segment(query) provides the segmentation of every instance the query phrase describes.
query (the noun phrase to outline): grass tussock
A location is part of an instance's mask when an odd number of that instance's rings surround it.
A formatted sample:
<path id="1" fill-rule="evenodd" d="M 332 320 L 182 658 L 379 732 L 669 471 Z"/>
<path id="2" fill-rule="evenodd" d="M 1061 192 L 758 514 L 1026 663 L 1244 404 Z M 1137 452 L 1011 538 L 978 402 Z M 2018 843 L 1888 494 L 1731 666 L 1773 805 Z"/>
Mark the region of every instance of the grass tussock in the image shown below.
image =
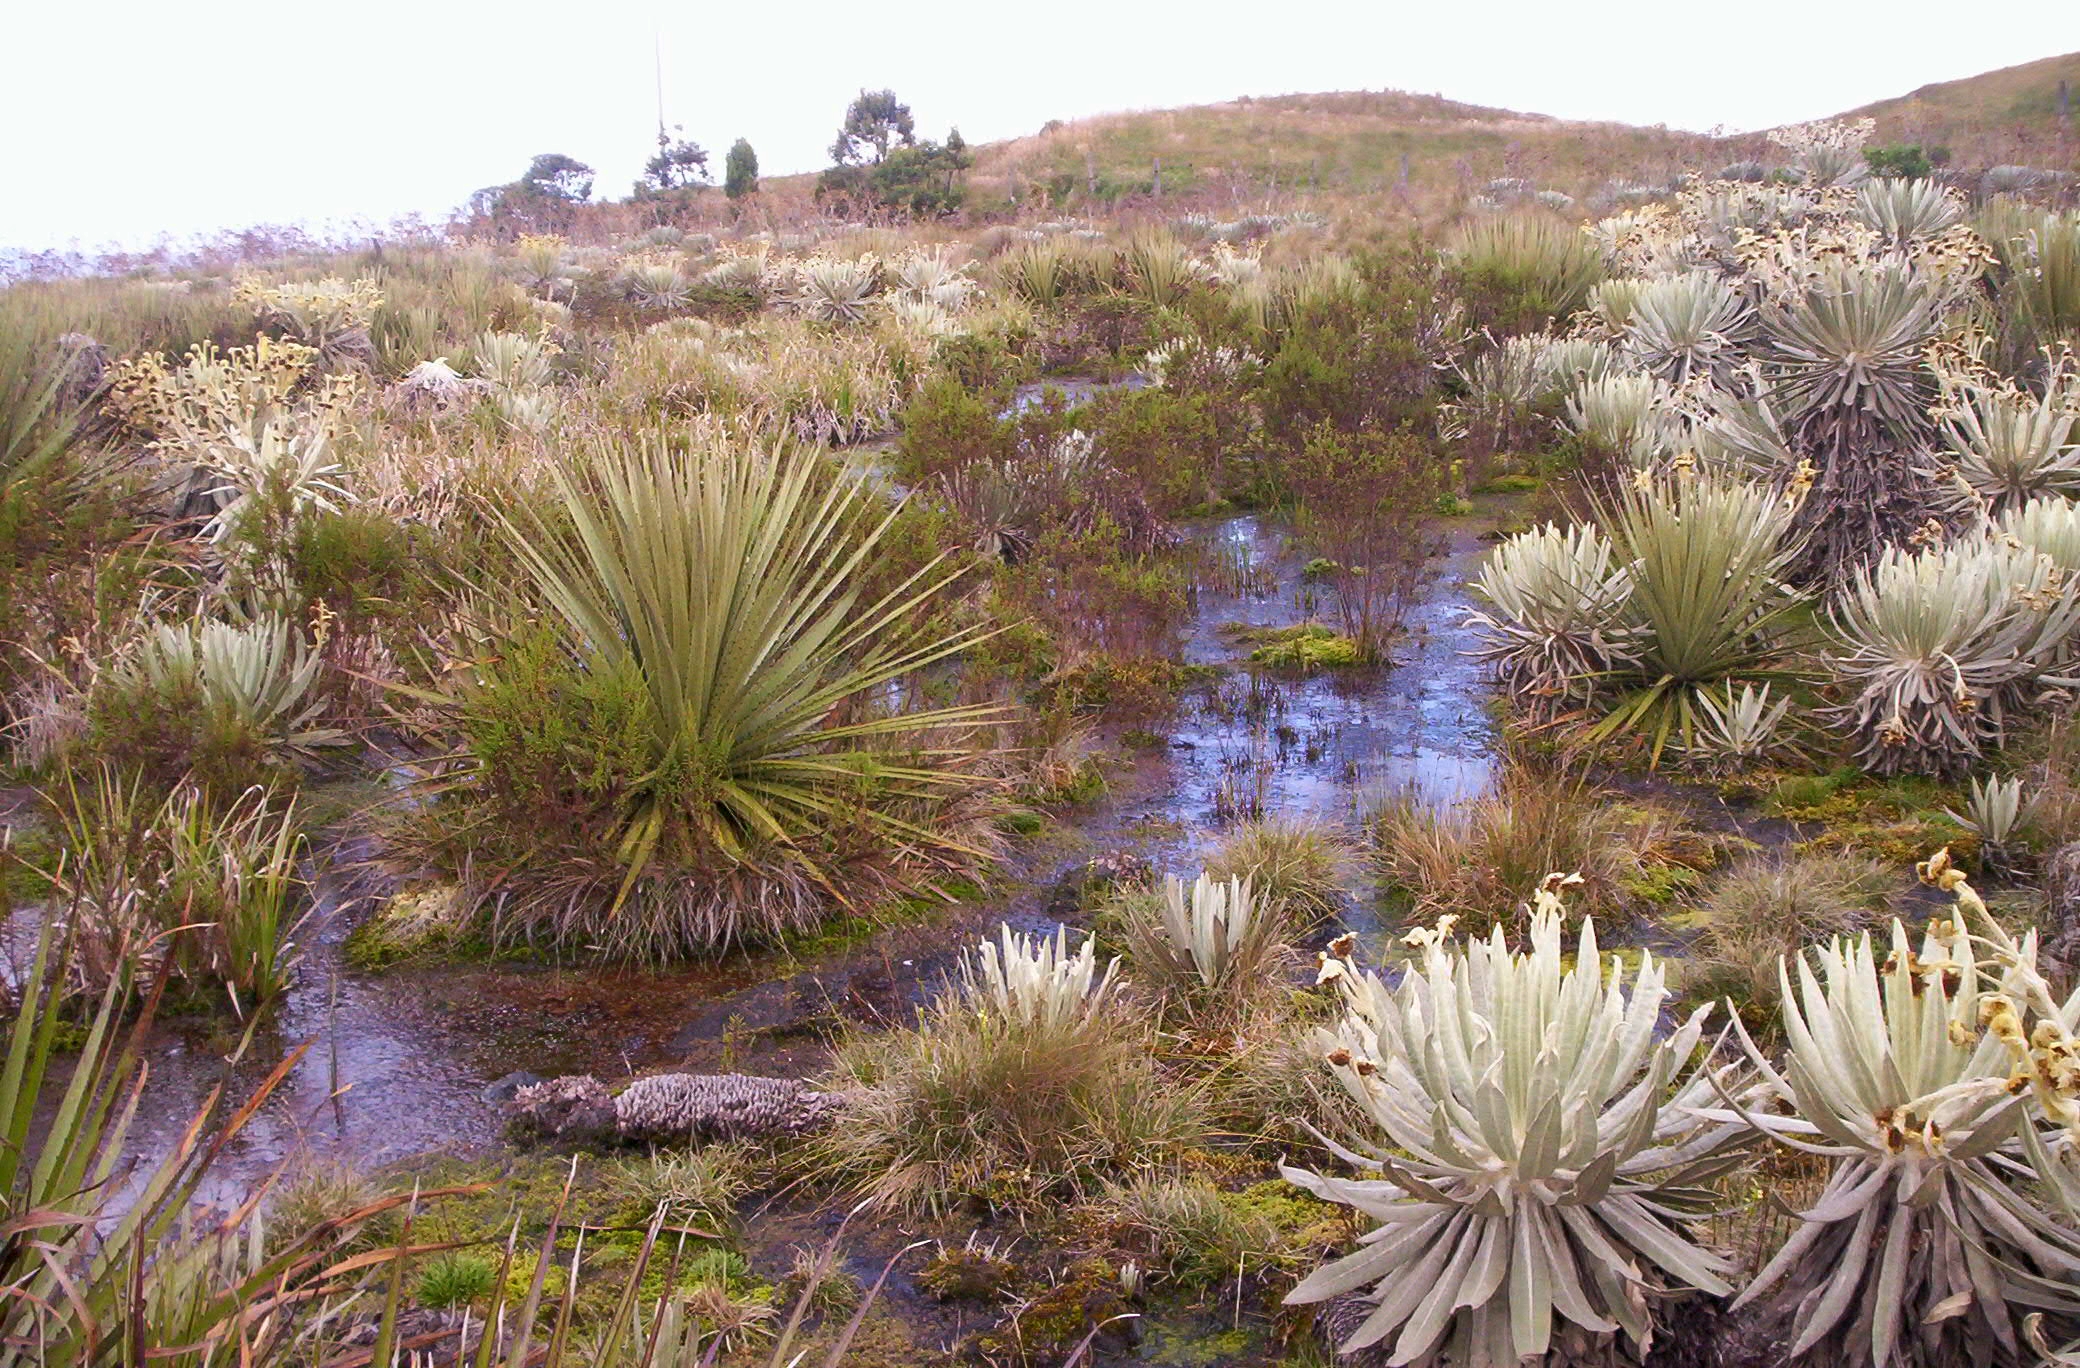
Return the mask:
<path id="1" fill-rule="evenodd" d="M 1194 1291 L 1236 1279 L 1271 1264 L 1281 1255 L 1284 1238 L 1276 1222 L 1204 1179 L 1144 1176 L 1113 1189 L 1103 1201 L 1106 1214 L 1135 1238 L 1174 1287 Z"/>
<path id="2" fill-rule="evenodd" d="M 1329 1022 L 1329 1000 L 1318 994 L 1294 1002 L 1284 1011 L 1265 1011 L 1243 1022 L 1234 1033 L 1231 1053 L 1209 1077 L 1209 1098 L 1221 1131 L 1246 1141 L 1260 1153 L 1290 1156 L 1322 1150 L 1321 1135 L 1343 1143 L 1362 1132 L 1365 1113 L 1325 1066 L 1317 1032 Z"/>
<path id="3" fill-rule="evenodd" d="M 618 1161 L 604 1174 L 605 1188 L 611 1195 L 644 1217 L 663 1209 L 669 1224 L 681 1225 L 727 1226 L 735 1221 L 737 1201 L 756 1187 L 754 1154 L 745 1145 L 721 1143 L 685 1150 L 663 1151 Z"/>
<path id="4" fill-rule="evenodd" d="M 1411 919 L 1421 924 L 1449 914 L 1459 918 L 1462 930 L 1477 931 L 1518 918 L 1548 874 L 1579 875 L 1583 881 L 1572 897 L 1575 904 L 1590 911 L 1615 905 L 1629 876 L 1635 876 L 1671 832 L 1666 818 L 1619 804 L 1581 784 L 1511 768 L 1492 791 L 1453 807 L 1441 807 L 1404 793 L 1388 799 L 1371 816 L 1372 857 L 1391 886 L 1413 900 Z"/>
<path id="5" fill-rule="evenodd" d="M 1779 968 L 1809 945 L 1870 926 L 1899 881 L 1896 873 L 1875 860 L 1837 853 L 1754 855 L 1735 863 L 1677 917 L 1678 923 L 1694 928 L 1699 938 L 1682 972 L 1683 988 L 1692 999 L 1725 1001 L 1755 1034 L 1773 1034 L 1781 1000 Z"/>
<path id="6" fill-rule="evenodd" d="M 1281 907 L 1303 925 L 1313 925 L 1335 916 L 1343 904 L 1349 849 L 1339 833 L 1324 823 L 1295 817 L 1275 816 L 1239 824 L 1223 836 L 1207 857 L 1206 872 L 1217 879 L 1247 878 L 1258 897 Z"/>
<path id="7" fill-rule="evenodd" d="M 319 1227 L 335 1227 L 334 1242 L 348 1252 L 391 1242 L 396 1236 L 396 1218 L 389 1214 L 356 1221 L 355 1214 L 377 1206 L 387 1189 L 372 1174 L 339 1160 L 306 1156 L 286 1169 L 268 1197 L 265 1210 L 265 1226 L 274 1244 Z"/>
<path id="8" fill-rule="evenodd" d="M 1161 1077 L 1151 1054 L 1151 1031 L 1125 1001 L 1103 988 L 1091 993 L 1090 948 L 1041 968 L 1048 952 L 1019 944 L 1006 932 L 1009 966 L 972 954 L 961 977 L 910 1026 L 883 1035 L 854 1038 L 839 1048 L 829 1085 L 851 1094 L 846 1121 L 816 1143 L 816 1168 L 881 1204 L 914 1211 L 944 1208 L 970 1200 L 1010 1208 L 1028 1207 L 1061 1192 L 1089 1195 L 1205 1135 L 1204 1108 L 1198 1092 Z M 1085 988 L 1077 991 L 1078 963 Z"/>

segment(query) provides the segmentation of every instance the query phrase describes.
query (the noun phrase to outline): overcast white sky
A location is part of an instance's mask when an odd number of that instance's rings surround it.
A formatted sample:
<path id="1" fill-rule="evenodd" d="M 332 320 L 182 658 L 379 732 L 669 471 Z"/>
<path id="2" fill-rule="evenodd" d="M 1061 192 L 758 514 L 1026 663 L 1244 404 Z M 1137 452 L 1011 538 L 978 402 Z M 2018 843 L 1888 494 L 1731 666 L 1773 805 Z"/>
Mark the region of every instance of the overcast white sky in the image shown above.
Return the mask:
<path id="1" fill-rule="evenodd" d="M 535 152 L 563 151 L 598 168 L 597 194 L 624 195 L 655 143 L 654 32 L 662 45 L 666 117 L 711 151 L 713 170 L 735 136 L 749 137 L 769 175 L 818 168 L 848 99 L 862 86 L 895 88 L 933 138 L 955 123 L 971 143 L 1028 133 L 1048 119 L 1293 92 L 1395 88 L 1569 117 L 1747 130 L 1827 114 L 1922 85 L 2080 49 L 2080 2 L 2020 0 L 1982 6 L 1983 24 L 1930 0 L 1759 0 L 1563 3 L 1546 0 L 1309 0 L 1270 6 L 1100 0 L 926 0 L 868 5 L 731 0 L 721 4 L 435 0 L 97 0 L 20 0 L 0 24 L 10 71 L 0 90 L 0 137 L 9 167 L 0 199 L 0 247 L 94 246 L 267 222 L 339 223 L 445 212 L 478 187 L 515 179 Z"/>

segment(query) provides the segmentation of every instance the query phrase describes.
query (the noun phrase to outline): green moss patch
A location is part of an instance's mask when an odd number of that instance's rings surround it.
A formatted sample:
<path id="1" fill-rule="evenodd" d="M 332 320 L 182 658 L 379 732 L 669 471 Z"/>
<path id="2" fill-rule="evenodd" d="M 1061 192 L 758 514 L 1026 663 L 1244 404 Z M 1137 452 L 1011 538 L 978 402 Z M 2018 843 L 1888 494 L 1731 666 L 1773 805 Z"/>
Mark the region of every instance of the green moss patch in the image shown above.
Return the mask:
<path id="1" fill-rule="evenodd" d="M 1946 808 L 1962 808 L 1965 797 L 1956 787 L 1924 776 L 1873 777 L 1846 765 L 1823 774 L 1791 776 L 1778 782 L 1765 801 L 1765 811 L 1804 824 L 1822 824 L 1825 828 L 1794 847 L 1803 851 L 1833 851 L 1865 855 L 1897 865 L 1913 864 L 1945 846 L 1968 867 L 1977 862 L 1978 838 L 1947 815 Z"/>
<path id="2" fill-rule="evenodd" d="M 1309 623 L 1286 628 L 1273 629 L 1257 628 L 1236 630 L 1231 633 L 1246 643 L 1257 643 L 1247 658 L 1252 662 L 1279 668 L 1303 669 L 1351 667 L 1367 662 L 1357 641 L 1321 624 Z"/>

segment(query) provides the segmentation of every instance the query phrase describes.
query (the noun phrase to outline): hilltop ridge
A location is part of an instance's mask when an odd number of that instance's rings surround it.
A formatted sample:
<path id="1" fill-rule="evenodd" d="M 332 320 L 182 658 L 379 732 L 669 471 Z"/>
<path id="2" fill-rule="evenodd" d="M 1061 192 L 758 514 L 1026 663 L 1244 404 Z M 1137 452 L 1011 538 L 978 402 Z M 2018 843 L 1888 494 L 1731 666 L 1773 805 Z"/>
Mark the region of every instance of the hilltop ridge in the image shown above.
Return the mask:
<path id="1" fill-rule="evenodd" d="M 1235 202 L 1278 193 L 1389 194 L 1431 206 L 1503 176 L 1580 197 L 1619 183 L 1662 182 L 1678 174 L 1768 155 L 1762 131 L 1727 136 L 1655 126 L 1576 120 L 1455 100 L 1441 94 L 1384 90 L 1299 93 L 1174 108 L 1118 111 L 1048 124 L 1031 134 L 975 146 L 970 199 L 977 207 L 1178 197 Z M 1961 166 L 2017 162 L 2072 171 L 2080 149 L 2071 114 L 2061 120 L 2058 91 L 2064 81 L 2069 105 L 2080 104 L 2080 52 L 1921 87 L 1838 115 L 1874 118 L 1879 143 L 1920 142 L 1947 147 Z M 815 181 L 806 175 L 769 181 L 805 194 Z"/>

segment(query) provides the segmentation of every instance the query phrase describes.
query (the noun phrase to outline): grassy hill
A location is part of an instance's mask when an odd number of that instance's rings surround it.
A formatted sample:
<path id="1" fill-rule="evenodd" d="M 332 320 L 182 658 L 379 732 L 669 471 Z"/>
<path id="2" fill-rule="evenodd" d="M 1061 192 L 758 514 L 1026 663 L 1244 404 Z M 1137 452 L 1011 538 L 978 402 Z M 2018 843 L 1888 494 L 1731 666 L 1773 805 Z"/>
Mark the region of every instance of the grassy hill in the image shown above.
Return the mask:
<path id="1" fill-rule="evenodd" d="M 982 210 L 1039 204 L 1064 209 L 1136 203 L 1222 208 L 1296 197 L 1388 196 L 1422 216 L 1455 204 L 1495 178 L 1510 177 L 1582 197 L 1614 181 L 1663 181 L 1683 170 L 1718 166 L 1758 152 L 1761 139 L 1721 139 L 1662 128 L 1583 122 L 1456 102 L 1437 95 L 1362 91 L 1252 98 L 1167 110 L 1117 112 L 1049 125 L 1033 135 L 977 146 L 969 181 L 971 205 Z M 814 176 L 766 181 L 767 189 L 806 196 Z"/>
<path id="2" fill-rule="evenodd" d="M 1364 197 L 1388 199 L 1423 218 L 1451 212 L 1490 181 L 1506 176 L 1586 199 L 1616 182 L 1663 183 L 1684 170 L 1713 170 L 1734 161 L 1777 156 L 1759 134 L 1723 139 L 1661 127 L 1585 122 L 1462 103 L 1436 95 L 1360 91 L 1250 98 L 1186 108 L 1119 112 L 1051 124 L 1033 135 L 978 146 L 969 179 L 971 207 L 989 212 L 1013 205 L 1074 212 L 1097 205 L 1228 210 L 1265 202 Z M 2080 140 L 2059 117 L 2058 84 L 2065 80 L 2080 106 L 2080 52 L 1933 85 L 1844 114 L 1874 117 L 1880 143 L 1917 142 L 1951 147 L 1953 164 L 1970 167 L 2012 162 L 2063 170 L 2080 169 Z M 768 179 L 768 190 L 806 205 L 815 177 Z"/>
<path id="3" fill-rule="evenodd" d="M 1877 120 L 1879 141 L 1949 145 L 1959 163 L 1979 165 L 2012 162 L 2071 170 L 2080 145 L 2080 53 L 2071 53 L 1953 81 L 1927 85 L 1906 94 L 1849 111 L 1844 117 L 1870 117 Z M 2061 121 L 2059 98 L 2061 82 L 2067 88 L 2070 113 Z"/>
<path id="4" fill-rule="evenodd" d="M 1612 178 L 1651 179 L 1730 157 L 1733 143 L 1671 130 L 1576 122 L 1401 92 L 1343 92 L 1252 99 L 1172 110 L 1109 114 L 1051 126 L 1037 134 L 980 148 L 972 180 L 978 189 L 1021 199 L 1042 191 L 1057 203 L 1077 194 L 1104 198 L 1156 194 L 1238 199 L 1279 191 L 1406 194 L 1420 203 L 1441 191 L 1471 189 L 1508 175 L 1576 194 Z"/>

